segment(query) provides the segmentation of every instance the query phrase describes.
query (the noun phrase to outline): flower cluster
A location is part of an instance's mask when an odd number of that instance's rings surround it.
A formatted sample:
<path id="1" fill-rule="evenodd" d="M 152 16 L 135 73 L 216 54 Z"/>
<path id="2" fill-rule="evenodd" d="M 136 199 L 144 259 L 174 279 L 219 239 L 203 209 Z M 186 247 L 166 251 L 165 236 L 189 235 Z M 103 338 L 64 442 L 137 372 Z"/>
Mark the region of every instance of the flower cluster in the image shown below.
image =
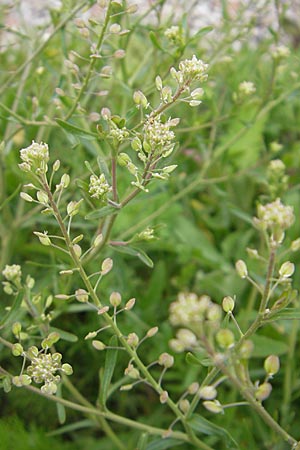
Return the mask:
<path id="1" fill-rule="evenodd" d="M 23 163 L 19 164 L 20 169 L 25 172 L 29 172 L 32 171 L 39 175 L 39 174 L 46 173 L 48 169 L 47 164 L 49 160 L 49 156 L 48 145 L 45 143 L 37 143 L 33 140 L 30 146 L 20 150 L 20 156 Z"/>
<path id="2" fill-rule="evenodd" d="M 98 177 L 94 174 L 90 176 L 89 190 L 89 194 L 91 194 L 91 197 L 94 198 L 98 199 L 102 201 L 105 201 L 108 193 L 111 192 L 112 188 L 108 183 L 106 179 L 104 174 L 103 173 Z"/>
<path id="3" fill-rule="evenodd" d="M 241 82 L 238 87 L 239 94 L 243 95 L 244 96 L 249 96 L 255 93 L 256 92 L 256 88 L 253 82 L 247 81 L 243 81 L 245 82 Z"/>
<path id="4" fill-rule="evenodd" d="M 161 155 L 165 157 L 169 155 L 172 151 L 175 145 L 172 141 L 174 140 L 175 136 L 174 132 L 170 128 L 175 126 L 178 124 L 178 120 L 174 119 L 168 119 L 164 124 L 161 120 L 161 116 L 152 117 L 150 116 L 146 122 L 144 126 L 145 140 L 144 138 L 143 147 L 147 153 L 152 152 L 156 155 Z"/>
<path id="5" fill-rule="evenodd" d="M 165 36 L 172 44 L 180 46 L 181 45 L 184 43 L 183 35 L 182 30 L 179 26 L 171 26 L 171 27 L 166 29 L 164 33 Z"/>
<path id="6" fill-rule="evenodd" d="M 276 201 L 263 205 L 259 204 L 257 208 L 257 217 L 254 218 L 254 223 L 257 228 L 264 230 L 269 231 L 273 234 L 277 234 L 283 231 L 291 226 L 294 222 L 295 218 L 292 206 L 286 206 L 282 204 L 281 200 L 277 197 Z"/>
<path id="7" fill-rule="evenodd" d="M 14 264 L 12 265 L 6 265 L 3 271 L 2 272 L 3 276 L 7 279 L 5 280 L 13 282 L 16 284 L 18 284 L 21 282 L 21 278 L 22 274 L 21 267 L 22 266 Z"/>
<path id="8" fill-rule="evenodd" d="M 129 137 L 129 133 L 127 129 L 124 127 L 125 128 L 121 128 L 115 127 L 117 128 L 112 128 L 110 131 L 109 136 L 114 139 L 119 143 L 123 142 L 125 139 Z"/>
<path id="9" fill-rule="evenodd" d="M 222 308 L 217 304 L 213 302 L 209 296 L 203 295 L 199 297 L 194 293 L 179 293 L 177 300 L 170 305 L 170 313 L 169 317 L 170 323 L 174 326 L 184 326 L 176 332 L 176 338 L 170 341 L 170 345 L 173 350 L 177 352 L 181 352 L 199 346 L 199 338 L 204 329 L 203 327 L 206 327 L 206 331 L 210 330 L 212 331 L 219 328 L 221 317 L 222 319 Z"/>
<path id="10" fill-rule="evenodd" d="M 194 54 L 192 59 L 188 59 L 184 60 L 179 63 L 179 70 L 177 70 L 173 67 L 171 68 L 170 73 L 173 78 L 177 81 L 180 86 L 188 86 L 191 82 L 196 80 L 201 82 L 206 81 L 207 77 L 208 64 L 205 64 L 202 60 L 198 59 Z"/>
<path id="11" fill-rule="evenodd" d="M 178 298 L 175 302 L 171 303 L 170 308 L 170 314 L 169 319 L 172 325 L 175 326 L 182 325 L 187 326 L 196 325 L 202 321 L 208 309 L 212 304 L 210 297 L 206 295 L 199 297 L 194 293 L 179 293 Z"/>
<path id="12" fill-rule="evenodd" d="M 31 364 L 27 368 L 27 374 L 31 377 L 33 381 L 39 384 L 43 383 L 41 390 L 42 392 L 50 395 L 56 393 L 58 384 L 60 380 L 60 375 L 56 372 L 61 372 L 67 375 L 71 375 L 73 371 L 71 366 L 67 363 L 61 364 L 62 355 L 59 353 L 39 353 L 38 348 L 33 346 L 28 350 L 30 350 Z"/>

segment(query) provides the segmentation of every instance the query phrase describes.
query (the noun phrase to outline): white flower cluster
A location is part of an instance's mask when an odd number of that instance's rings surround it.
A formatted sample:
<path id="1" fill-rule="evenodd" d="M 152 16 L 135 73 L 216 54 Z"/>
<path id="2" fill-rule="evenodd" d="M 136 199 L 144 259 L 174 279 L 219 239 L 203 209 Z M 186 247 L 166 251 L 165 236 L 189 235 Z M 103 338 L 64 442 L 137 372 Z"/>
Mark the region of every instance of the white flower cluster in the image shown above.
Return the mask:
<path id="1" fill-rule="evenodd" d="M 56 393 L 57 389 L 57 385 L 59 382 L 61 377 L 56 372 L 62 372 L 68 375 L 72 375 L 72 367 L 68 364 L 61 364 L 62 355 L 59 353 L 39 353 L 38 348 L 36 347 L 30 347 L 31 359 L 31 364 L 27 368 L 27 373 L 37 384 L 44 383 L 40 390 L 43 392 L 50 395 Z"/>
<path id="2" fill-rule="evenodd" d="M 117 127 L 111 129 L 109 134 L 111 138 L 115 139 L 120 143 L 124 141 L 125 139 L 129 137 L 129 133 L 127 129 L 125 127 L 123 128 L 117 128 Z"/>
<path id="3" fill-rule="evenodd" d="M 93 174 L 90 178 L 89 189 L 89 194 L 90 194 L 92 198 L 94 198 L 98 199 L 102 201 L 105 201 L 108 193 L 111 192 L 112 188 L 108 183 L 106 179 L 104 174 L 101 174 L 98 178 L 97 176 Z"/>
<path id="4" fill-rule="evenodd" d="M 179 26 L 171 26 L 171 27 L 166 29 L 164 33 L 165 37 L 171 42 L 175 45 L 179 45 L 183 44 L 183 36 L 182 31 Z"/>
<path id="5" fill-rule="evenodd" d="M 178 298 L 175 302 L 171 303 L 170 308 L 170 314 L 169 319 L 172 325 L 176 326 L 181 325 L 188 326 L 195 325 L 202 321 L 208 309 L 213 303 L 208 295 L 203 295 L 199 297 L 194 293 L 179 293 Z"/>
<path id="6" fill-rule="evenodd" d="M 168 119 L 164 124 L 161 120 L 160 115 L 155 117 L 149 117 L 144 126 L 145 138 L 143 145 L 144 149 L 147 153 L 152 152 L 155 154 L 160 154 L 165 157 L 169 155 L 172 151 L 175 145 L 172 141 L 174 140 L 175 136 L 174 132 L 170 128 L 175 126 L 179 123 L 177 119 Z"/>
<path id="7" fill-rule="evenodd" d="M 277 231 L 283 231 L 291 226 L 294 222 L 295 218 L 294 214 L 293 207 L 283 205 L 280 199 L 277 197 L 276 201 L 263 205 L 259 204 L 257 208 L 257 217 L 254 218 L 254 224 L 260 229 L 267 230 L 273 233 Z"/>
<path id="8" fill-rule="evenodd" d="M 180 86 L 184 86 L 184 85 L 188 86 L 191 82 L 196 80 L 201 82 L 206 81 L 207 77 L 208 64 L 205 64 L 202 60 L 198 59 L 194 54 L 192 59 L 188 59 L 184 60 L 179 63 L 179 68 L 178 72 L 174 67 L 171 68 L 170 73 L 173 78 L 177 81 Z"/>
<path id="9" fill-rule="evenodd" d="M 21 267 L 22 266 L 14 264 L 12 265 L 6 265 L 3 271 L 2 270 L 2 274 L 7 281 L 11 281 L 18 284 L 19 283 L 21 282 L 21 278 L 22 274 Z"/>
<path id="10" fill-rule="evenodd" d="M 33 171 L 39 174 L 47 172 L 47 163 L 49 160 L 49 156 L 48 145 L 45 143 L 37 143 L 33 140 L 31 145 L 25 148 L 20 150 L 20 156 L 23 163 L 19 164 L 20 169 L 25 172 Z"/>
<path id="11" fill-rule="evenodd" d="M 249 81 L 244 81 L 240 83 L 238 87 L 239 94 L 241 94 L 245 96 L 249 96 L 255 93 L 256 92 L 256 88 L 253 82 Z"/>

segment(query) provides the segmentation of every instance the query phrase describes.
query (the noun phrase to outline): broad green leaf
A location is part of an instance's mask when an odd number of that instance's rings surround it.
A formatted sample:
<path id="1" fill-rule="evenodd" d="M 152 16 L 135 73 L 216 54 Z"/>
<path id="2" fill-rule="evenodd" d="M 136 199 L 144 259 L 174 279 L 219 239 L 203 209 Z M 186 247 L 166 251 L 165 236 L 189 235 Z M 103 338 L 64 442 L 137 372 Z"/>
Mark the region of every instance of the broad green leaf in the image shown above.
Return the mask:
<path id="1" fill-rule="evenodd" d="M 120 211 L 118 208 L 111 206 L 105 206 L 97 210 L 91 212 L 85 216 L 85 219 L 88 220 L 92 220 L 101 218 L 110 215 L 118 213 Z"/>
<path id="2" fill-rule="evenodd" d="M 252 355 L 255 357 L 266 357 L 272 354 L 279 355 L 287 353 L 288 349 L 288 345 L 286 343 L 279 340 L 260 335 L 254 335 L 251 339 L 254 344 L 254 349 Z"/>
<path id="3" fill-rule="evenodd" d="M 1 328 L 5 326 L 14 321 L 19 311 L 21 303 L 23 299 L 23 294 L 24 294 L 23 290 L 20 290 L 20 291 L 15 298 L 12 305 L 10 309 L 6 314 L 0 321 L 0 326 Z"/>
<path id="4" fill-rule="evenodd" d="M 78 341 L 78 337 L 74 334 L 58 328 L 52 327 L 50 327 L 50 332 L 55 332 L 59 333 L 61 339 L 70 342 L 76 342 Z"/>
<path id="5" fill-rule="evenodd" d="M 98 135 L 95 133 L 88 131 L 61 119 L 56 119 L 56 121 L 60 127 L 64 129 L 67 132 L 73 135 L 80 136 L 86 139 L 97 139 Z"/>
<path id="6" fill-rule="evenodd" d="M 138 257 L 144 264 L 153 269 L 154 265 L 154 264 L 150 257 L 146 254 L 143 250 L 132 247 L 124 246 L 111 246 L 114 250 L 120 253 L 123 253 Z"/>
<path id="7" fill-rule="evenodd" d="M 170 448 L 172 449 L 173 448 L 184 444 L 184 442 L 171 438 L 161 438 L 153 441 L 147 445 L 146 450 L 164 450 Z"/>
<path id="8" fill-rule="evenodd" d="M 217 436 L 224 442 L 225 446 L 221 448 L 232 449 L 239 449 L 238 445 L 234 439 L 227 430 L 214 424 L 203 417 L 199 415 L 195 414 L 188 422 L 191 427 L 197 432 L 202 434 L 209 435 Z"/>
<path id="9" fill-rule="evenodd" d="M 118 350 L 111 348 L 106 350 L 106 355 L 104 369 L 103 373 L 101 377 L 101 383 L 100 388 L 99 401 L 100 405 L 104 408 L 105 407 L 112 378 L 117 360 Z M 117 337 L 113 336 L 110 340 L 109 346 L 114 348 L 117 344 Z"/>

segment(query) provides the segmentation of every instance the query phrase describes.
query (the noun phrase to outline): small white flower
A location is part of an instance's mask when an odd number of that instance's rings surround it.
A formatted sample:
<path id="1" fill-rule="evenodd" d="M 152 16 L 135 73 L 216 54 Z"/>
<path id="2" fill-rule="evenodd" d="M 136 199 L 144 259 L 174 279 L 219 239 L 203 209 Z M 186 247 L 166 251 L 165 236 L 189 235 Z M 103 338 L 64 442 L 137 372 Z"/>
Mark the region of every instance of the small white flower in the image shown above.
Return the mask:
<path id="1" fill-rule="evenodd" d="M 111 192 L 112 188 L 107 182 L 104 174 L 102 174 L 98 177 L 94 174 L 90 176 L 89 193 L 93 199 L 94 198 L 104 201 L 105 201 L 108 193 Z"/>

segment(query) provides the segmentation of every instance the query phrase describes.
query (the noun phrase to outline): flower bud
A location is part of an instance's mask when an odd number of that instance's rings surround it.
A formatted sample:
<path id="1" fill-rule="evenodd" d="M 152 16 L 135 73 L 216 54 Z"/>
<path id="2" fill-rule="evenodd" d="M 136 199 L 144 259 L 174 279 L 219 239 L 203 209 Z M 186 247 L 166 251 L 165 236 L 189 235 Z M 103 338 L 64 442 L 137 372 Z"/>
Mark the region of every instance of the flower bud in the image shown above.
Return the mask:
<path id="1" fill-rule="evenodd" d="M 12 332 L 15 336 L 19 336 L 20 333 L 22 329 L 22 326 L 20 322 L 15 322 L 14 324 L 13 322 L 12 328 Z"/>
<path id="2" fill-rule="evenodd" d="M 199 383 L 197 382 L 193 382 L 188 388 L 188 393 L 192 395 L 196 394 L 198 392 L 199 388 Z"/>
<path id="3" fill-rule="evenodd" d="M 173 366 L 174 362 L 174 357 L 171 355 L 165 352 L 160 355 L 158 360 L 158 364 L 165 367 L 165 368 L 169 368 Z"/>
<path id="4" fill-rule="evenodd" d="M 297 239 L 293 241 L 292 240 L 291 246 L 292 247 L 290 247 L 293 252 L 295 252 L 300 250 L 300 238 Z"/>
<path id="5" fill-rule="evenodd" d="M 279 270 L 279 274 L 281 278 L 288 278 L 292 276 L 294 272 L 295 268 L 294 264 L 289 261 L 285 261 L 281 266 Z"/>
<path id="6" fill-rule="evenodd" d="M 271 393 L 272 389 L 272 385 L 271 384 L 266 382 L 260 385 L 255 392 L 255 396 L 257 400 L 262 401 L 263 401 L 269 397 Z"/>
<path id="7" fill-rule="evenodd" d="M 134 307 L 136 300 L 137 299 L 133 298 L 129 300 L 126 304 L 124 309 L 126 310 L 130 310 Z"/>
<path id="8" fill-rule="evenodd" d="M 156 76 L 155 80 L 155 84 L 158 91 L 161 91 L 163 86 L 161 77 L 160 76 Z"/>
<path id="9" fill-rule="evenodd" d="M 67 188 L 69 186 L 70 180 L 70 176 L 67 174 L 63 174 L 61 178 L 61 180 L 60 184 L 65 188 Z"/>
<path id="10" fill-rule="evenodd" d="M 147 337 L 150 338 L 157 334 L 158 330 L 158 329 L 157 325 L 156 327 L 153 327 L 148 330 L 146 334 Z"/>
<path id="11" fill-rule="evenodd" d="M 127 377 L 128 376 L 133 379 L 138 379 L 140 378 L 140 374 L 138 369 L 136 368 L 131 364 L 130 363 L 126 369 L 125 369 L 124 373 Z"/>
<path id="12" fill-rule="evenodd" d="M 118 292 L 112 292 L 109 300 L 112 306 L 114 307 L 118 307 L 120 305 L 122 298 L 121 299 L 121 294 Z"/>
<path id="13" fill-rule="evenodd" d="M 248 272 L 246 264 L 243 260 L 238 260 L 235 265 L 237 273 L 241 278 L 246 278 L 248 276 Z"/>
<path id="14" fill-rule="evenodd" d="M 97 340 L 93 340 L 92 343 L 92 345 L 96 350 L 101 351 L 105 349 L 106 347 L 106 345 L 101 341 Z"/>
<path id="15" fill-rule="evenodd" d="M 84 237 L 84 236 L 85 235 L 81 234 L 77 236 L 72 240 L 72 244 L 74 245 L 80 242 Z"/>
<path id="16" fill-rule="evenodd" d="M 185 414 L 189 411 L 190 407 L 190 402 L 186 399 L 182 399 L 181 401 L 180 399 L 179 406 L 180 410 Z"/>
<path id="17" fill-rule="evenodd" d="M 80 258 L 82 253 L 82 249 L 81 248 L 78 244 L 74 244 L 76 245 L 73 245 L 73 249 L 77 257 Z"/>
<path id="18" fill-rule="evenodd" d="M 30 202 L 32 202 L 35 200 L 30 195 L 24 192 L 22 192 L 21 191 L 20 196 L 24 201 Z"/>
<path id="19" fill-rule="evenodd" d="M 127 343 L 132 347 L 137 347 L 139 343 L 139 338 L 136 333 L 130 333 L 127 337 Z"/>
<path id="20" fill-rule="evenodd" d="M 90 332 L 86 335 L 84 339 L 86 340 L 95 338 L 97 336 L 97 332 L 95 330 L 94 332 Z"/>
<path id="21" fill-rule="evenodd" d="M 200 388 L 198 393 L 200 397 L 206 400 L 212 400 L 216 398 L 217 394 L 217 390 L 212 386 L 205 386 L 201 388 Z"/>
<path id="22" fill-rule="evenodd" d="M 271 355 L 267 357 L 264 362 L 264 368 L 266 372 L 269 376 L 272 376 L 278 372 L 280 368 L 280 361 L 277 355 Z"/>
<path id="23" fill-rule="evenodd" d="M 38 238 L 41 244 L 46 246 L 50 246 L 51 245 L 51 241 L 47 234 L 47 232 L 42 233 L 38 232 L 33 232 Z"/>
<path id="24" fill-rule="evenodd" d="M 15 343 L 14 345 L 13 343 L 12 349 L 12 353 L 14 356 L 18 356 L 22 355 L 23 351 L 24 351 L 23 346 L 19 343 Z"/>
<path id="25" fill-rule="evenodd" d="M 48 200 L 48 196 L 46 192 L 42 191 L 38 191 L 37 194 L 37 198 L 39 202 L 43 204 L 47 204 Z"/>
<path id="26" fill-rule="evenodd" d="M 167 391 L 163 391 L 160 395 L 160 403 L 163 404 L 167 402 L 169 396 Z"/>
<path id="27" fill-rule="evenodd" d="M 207 312 L 207 316 L 208 320 L 213 321 L 217 321 L 221 319 L 222 315 L 222 311 L 220 306 L 216 304 L 212 304 L 209 308 Z"/>
<path id="28" fill-rule="evenodd" d="M 222 413 L 223 413 L 223 408 L 219 401 L 216 400 L 212 401 L 208 400 L 203 402 L 203 406 L 209 411 L 215 414 Z"/>
<path id="29" fill-rule="evenodd" d="M 121 31 L 121 27 L 120 24 L 116 23 L 112 23 L 114 24 L 110 25 L 109 29 L 110 33 L 117 34 Z"/>
<path id="30" fill-rule="evenodd" d="M 250 340 L 245 340 L 242 344 L 239 349 L 239 355 L 241 359 L 249 359 L 251 356 L 254 349 L 254 345 L 252 341 Z"/>
<path id="31" fill-rule="evenodd" d="M 106 258 L 103 262 L 101 268 L 101 274 L 104 275 L 105 275 L 110 272 L 113 267 L 113 260 L 110 258 Z"/>
<path id="32" fill-rule="evenodd" d="M 226 349 L 232 347 L 234 344 L 234 335 L 232 331 L 228 329 L 222 329 L 218 331 L 216 335 L 216 340 L 220 346 L 221 347 Z"/>
<path id="33" fill-rule="evenodd" d="M 73 371 L 73 369 L 71 365 L 67 363 L 63 363 L 65 364 L 62 364 L 61 370 L 67 375 L 72 375 Z"/>
<path id="34" fill-rule="evenodd" d="M 147 108 L 148 104 L 148 101 L 146 97 L 143 93 L 143 92 L 139 90 L 134 92 L 133 97 L 134 102 L 138 105 L 140 105 L 145 108 Z"/>
<path id="35" fill-rule="evenodd" d="M 86 302 L 88 302 L 89 295 L 87 291 L 84 289 L 79 289 L 75 291 L 75 297 L 77 301 L 85 303 Z"/>
<path id="36" fill-rule="evenodd" d="M 101 233 L 97 235 L 93 243 L 93 246 L 94 248 L 98 246 L 102 243 L 103 239 L 103 235 Z"/>
<path id="37" fill-rule="evenodd" d="M 222 307 L 224 311 L 224 312 L 229 313 L 227 312 L 232 312 L 234 308 L 235 304 L 234 299 L 230 296 L 226 296 L 225 298 L 224 296 L 222 303 Z"/>

